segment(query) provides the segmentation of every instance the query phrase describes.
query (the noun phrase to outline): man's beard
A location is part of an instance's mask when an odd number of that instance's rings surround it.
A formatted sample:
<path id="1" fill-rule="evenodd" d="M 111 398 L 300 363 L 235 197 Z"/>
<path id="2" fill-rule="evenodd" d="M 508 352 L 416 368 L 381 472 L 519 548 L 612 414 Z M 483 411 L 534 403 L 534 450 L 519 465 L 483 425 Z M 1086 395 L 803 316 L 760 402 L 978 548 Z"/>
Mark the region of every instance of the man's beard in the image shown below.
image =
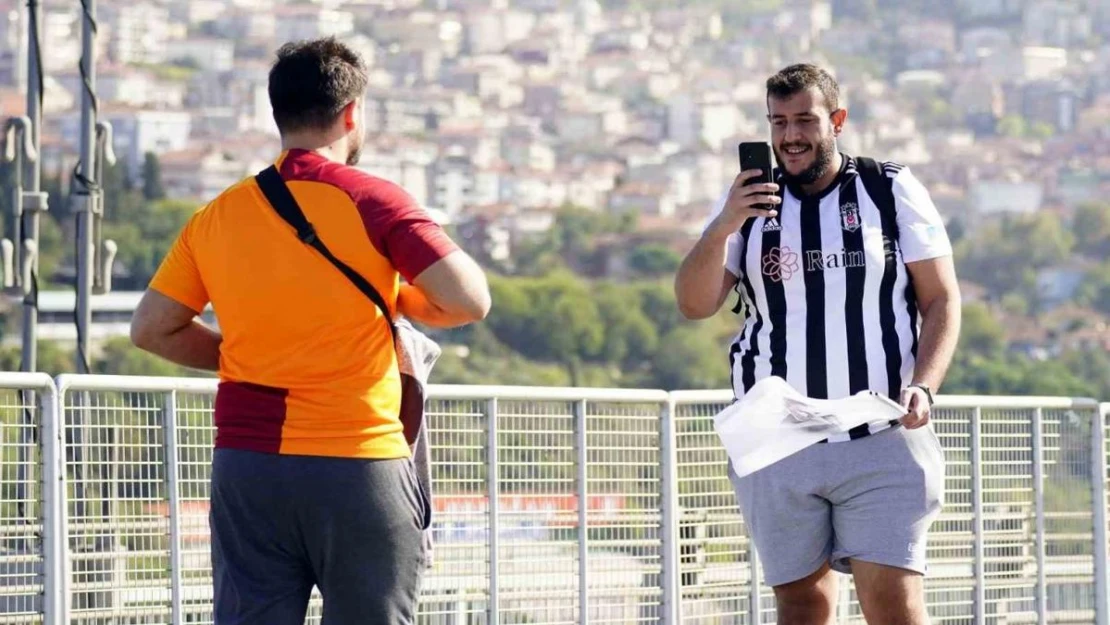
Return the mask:
<path id="1" fill-rule="evenodd" d="M 361 158 L 361 154 L 363 145 L 363 141 L 359 132 L 361 132 L 357 130 L 348 135 L 348 155 L 346 161 L 347 165 L 354 166 L 358 164 Z"/>
<path id="2" fill-rule="evenodd" d="M 789 173 L 785 167 L 780 167 L 784 181 L 798 185 L 809 185 L 814 183 L 826 174 L 831 166 L 836 152 L 836 147 L 834 138 L 830 138 L 825 142 L 815 147 L 815 160 L 809 167 L 796 174 Z M 783 144 L 780 150 L 784 151 L 791 147 L 797 147 L 797 144 Z M 781 155 L 777 153 L 780 164 L 782 163 Z"/>

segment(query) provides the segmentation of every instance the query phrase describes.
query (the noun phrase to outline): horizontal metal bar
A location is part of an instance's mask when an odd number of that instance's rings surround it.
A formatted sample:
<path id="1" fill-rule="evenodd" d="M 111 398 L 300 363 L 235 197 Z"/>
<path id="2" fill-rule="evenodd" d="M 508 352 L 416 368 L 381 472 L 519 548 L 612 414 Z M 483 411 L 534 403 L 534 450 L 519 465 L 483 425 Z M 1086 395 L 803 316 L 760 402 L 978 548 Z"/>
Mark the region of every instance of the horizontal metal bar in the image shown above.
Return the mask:
<path id="1" fill-rule="evenodd" d="M 558 401 L 570 401 L 581 400 L 607 402 L 634 403 L 638 402 L 653 403 L 667 401 L 667 391 L 647 389 L 551 387 L 514 386 L 441 385 L 429 385 L 429 396 L 435 399 L 478 400 L 494 398 L 513 400 Z M 57 378 L 59 392 L 72 391 L 164 392 L 176 390 L 185 392 L 214 393 L 218 389 L 219 379 L 210 378 L 104 375 L 89 375 L 65 374 Z M 0 386 L 4 385 L 4 379 L 0 377 Z"/>
<path id="2" fill-rule="evenodd" d="M 0 372 L 0 388 L 11 390 L 38 390 L 50 388 L 54 385 L 54 381 L 48 374 L 39 372 Z"/>
<path id="3" fill-rule="evenodd" d="M 1081 409 L 1095 411 L 1099 405 L 1098 401 L 1092 398 L 1081 398 L 1034 396 L 991 396 L 969 395 L 942 395 L 936 397 L 935 408 L 959 409 L 963 408 L 970 409 L 978 407 L 988 409 Z M 678 405 L 701 404 L 732 403 L 734 399 L 731 391 L 725 390 L 674 391 L 669 394 Z"/>

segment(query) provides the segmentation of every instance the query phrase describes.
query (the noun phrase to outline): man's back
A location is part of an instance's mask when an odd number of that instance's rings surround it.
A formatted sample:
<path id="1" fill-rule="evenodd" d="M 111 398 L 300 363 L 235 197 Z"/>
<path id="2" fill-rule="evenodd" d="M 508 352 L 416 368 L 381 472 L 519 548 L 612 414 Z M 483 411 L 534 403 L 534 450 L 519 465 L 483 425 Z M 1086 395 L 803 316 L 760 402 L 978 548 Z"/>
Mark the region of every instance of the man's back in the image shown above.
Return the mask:
<path id="1" fill-rule="evenodd" d="M 405 457 L 409 452 L 398 417 L 401 386 L 389 327 L 378 309 L 323 257 L 297 239 L 294 232 L 268 204 L 252 178 L 229 189 L 194 216 L 150 286 L 196 310 L 211 300 L 221 327 L 220 389 L 216 402 L 217 446 L 285 454 L 374 458 Z M 388 306 L 395 312 L 400 274 L 410 280 L 456 247 L 400 187 L 305 150 L 291 150 L 278 161 L 280 171 L 306 215 L 333 253 L 367 279 L 383 296 Z"/>

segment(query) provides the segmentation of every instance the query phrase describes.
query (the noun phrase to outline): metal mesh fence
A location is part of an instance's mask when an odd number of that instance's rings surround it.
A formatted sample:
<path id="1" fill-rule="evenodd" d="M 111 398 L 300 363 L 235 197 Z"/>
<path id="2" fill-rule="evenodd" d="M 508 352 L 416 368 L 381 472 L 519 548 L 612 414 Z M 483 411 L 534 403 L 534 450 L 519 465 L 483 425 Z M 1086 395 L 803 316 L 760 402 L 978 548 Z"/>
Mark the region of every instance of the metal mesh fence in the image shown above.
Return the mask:
<path id="1" fill-rule="evenodd" d="M 164 414 L 167 393 L 75 392 L 63 397 L 68 548 L 70 560 L 69 598 L 73 624 L 104 625 L 111 623 L 170 623 L 170 606 L 169 525 L 167 508 L 170 495 L 166 485 L 166 468 Z"/>
<path id="2" fill-rule="evenodd" d="M 729 398 L 721 402 L 678 403 L 675 410 L 675 424 L 678 467 L 679 535 L 681 600 L 683 623 L 710 625 L 723 622 L 751 625 L 761 621 L 752 618 L 751 569 L 753 551 L 737 506 L 733 489 L 727 477 L 727 456 L 713 428 L 713 416 L 726 406 Z"/>
<path id="3" fill-rule="evenodd" d="M 548 389 L 533 398 L 519 392 L 486 399 L 471 389 L 455 396 L 440 393 L 427 405 L 432 448 L 434 565 L 425 574 L 418 621 L 423 625 L 487 623 L 492 610 L 500 623 L 662 623 L 668 541 L 674 537 L 679 622 L 706 625 L 775 623 L 774 592 L 759 582 L 759 567 L 726 474 L 727 460 L 711 419 L 731 399 L 727 393 L 672 394 L 674 442 L 662 439 L 666 402 L 648 401 Z M 1096 585 L 1097 524 L 1106 520 L 1106 474 L 1097 490 L 1093 477 L 1106 468 L 1091 446 L 1110 426 L 1090 408 L 998 408 L 946 399 L 933 415 L 947 457 L 945 509 L 930 532 L 926 589 L 930 615 L 935 623 L 1094 622 L 1100 598 Z M 213 623 L 207 515 L 212 444 L 212 389 L 163 381 L 158 391 L 68 390 L 61 398 L 65 499 L 69 624 Z M 5 448 L 0 460 L 0 540 L 0 625 L 43 620 L 42 464 L 37 402 L 0 389 L 0 426 Z M 675 527 L 668 528 L 664 513 L 667 447 L 674 444 Z M 841 577 L 840 623 L 864 622 L 849 578 Z M 320 623 L 321 601 L 316 595 L 307 622 Z"/>
<path id="4" fill-rule="evenodd" d="M 44 575 L 43 528 L 42 457 L 40 443 L 42 421 L 37 392 L 31 389 L 0 388 L 0 624 L 41 623 L 43 611 Z"/>
<path id="5" fill-rule="evenodd" d="M 660 422 L 661 404 L 615 404 L 591 402 L 583 404 L 585 413 L 586 520 L 588 622 L 600 624 L 659 623 L 662 603 L 662 496 Z"/>

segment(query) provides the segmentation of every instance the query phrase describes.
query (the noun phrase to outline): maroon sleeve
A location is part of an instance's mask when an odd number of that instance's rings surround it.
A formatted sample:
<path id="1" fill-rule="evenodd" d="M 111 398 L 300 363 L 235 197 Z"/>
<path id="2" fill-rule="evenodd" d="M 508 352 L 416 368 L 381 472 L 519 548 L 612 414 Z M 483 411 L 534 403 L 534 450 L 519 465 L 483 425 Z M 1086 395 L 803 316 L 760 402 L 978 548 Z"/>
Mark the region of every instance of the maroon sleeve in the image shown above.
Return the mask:
<path id="1" fill-rule="evenodd" d="M 358 198 L 358 208 L 365 228 L 373 244 L 393 265 L 409 284 L 426 269 L 458 248 L 439 225 L 400 186 L 379 179 Z"/>

